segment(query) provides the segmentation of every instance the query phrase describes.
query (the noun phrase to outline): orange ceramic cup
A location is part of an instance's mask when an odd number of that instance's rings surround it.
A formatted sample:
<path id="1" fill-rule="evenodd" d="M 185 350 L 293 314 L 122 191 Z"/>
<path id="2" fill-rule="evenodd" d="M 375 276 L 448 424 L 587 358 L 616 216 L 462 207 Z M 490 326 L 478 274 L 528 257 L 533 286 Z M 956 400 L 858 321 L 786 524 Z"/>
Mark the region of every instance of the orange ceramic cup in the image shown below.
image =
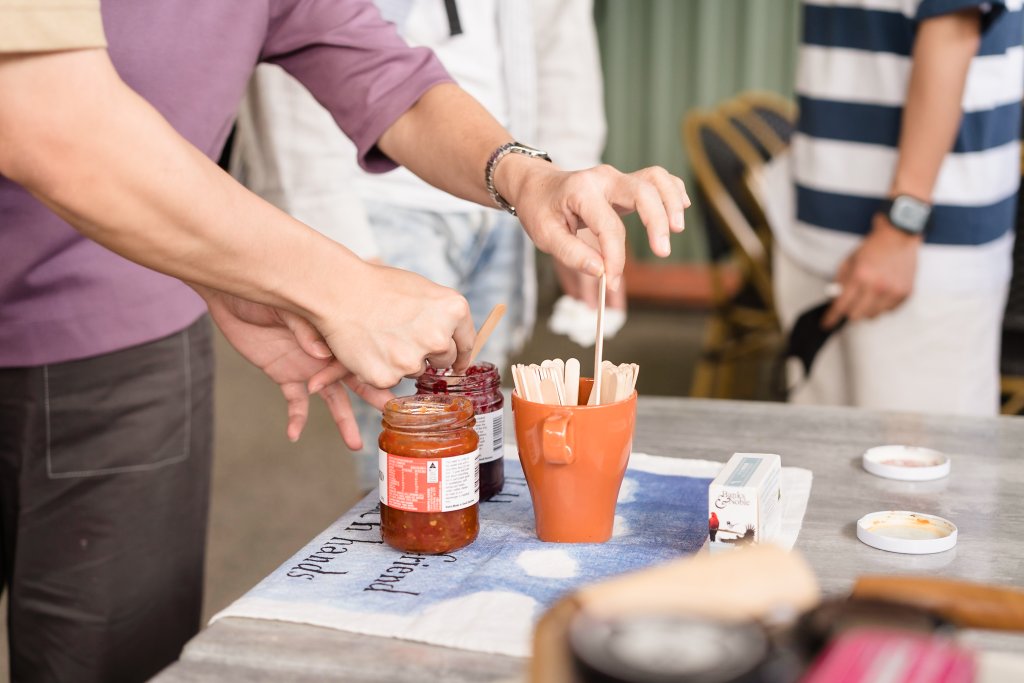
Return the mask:
<path id="1" fill-rule="evenodd" d="M 629 459 L 635 425 L 637 395 L 635 391 L 629 398 L 612 404 L 596 406 L 565 406 L 542 404 L 525 400 L 513 393 L 512 404 L 519 455 L 532 498 L 538 538 L 545 542 L 586 543 L 604 542 L 611 538 L 617 498 Z M 583 404 L 589 396 L 594 380 L 581 378 L 579 395 Z"/>

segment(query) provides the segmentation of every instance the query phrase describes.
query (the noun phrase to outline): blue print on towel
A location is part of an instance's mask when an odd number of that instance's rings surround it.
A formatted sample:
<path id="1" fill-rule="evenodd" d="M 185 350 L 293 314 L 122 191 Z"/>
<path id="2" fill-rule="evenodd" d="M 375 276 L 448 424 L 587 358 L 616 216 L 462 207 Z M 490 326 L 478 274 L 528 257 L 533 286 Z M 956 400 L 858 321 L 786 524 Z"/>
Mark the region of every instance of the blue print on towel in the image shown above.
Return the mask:
<path id="1" fill-rule="evenodd" d="M 427 556 L 402 553 L 380 543 L 378 497 L 375 491 L 245 596 L 286 602 L 323 604 L 353 612 L 412 616 L 438 603 L 482 592 L 498 591 L 519 593 L 536 601 L 537 614 L 568 592 L 584 584 L 693 553 L 702 546 L 707 534 L 707 490 L 711 479 L 656 474 L 628 469 L 617 509 L 616 534 L 605 544 L 547 544 L 536 539 L 530 497 L 519 461 L 505 459 L 506 487 L 494 501 L 481 503 L 481 533 L 476 542 L 449 555 Z"/>

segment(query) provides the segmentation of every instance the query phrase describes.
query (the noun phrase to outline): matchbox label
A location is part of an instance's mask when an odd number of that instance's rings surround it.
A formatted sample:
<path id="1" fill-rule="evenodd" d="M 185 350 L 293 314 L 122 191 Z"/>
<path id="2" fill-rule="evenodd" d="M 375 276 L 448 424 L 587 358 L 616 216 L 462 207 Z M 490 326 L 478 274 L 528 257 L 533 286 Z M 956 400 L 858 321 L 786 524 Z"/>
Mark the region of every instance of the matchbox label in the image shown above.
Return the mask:
<path id="1" fill-rule="evenodd" d="M 413 512 L 450 512 L 468 507 L 479 502 L 479 450 L 463 455 L 434 459 L 402 457 L 379 450 L 379 498 L 382 503 L 394 509 Z"/>
<path id="2" fill-rule="evenodd" d="M 781 459 L 776 454 L 739 454 L 733 455 L 709 487 L 709 509 L 708 528 L 711 551 L 732 546 L 742 546 L 771 540 L 779 535 L 781 524 Z"/>

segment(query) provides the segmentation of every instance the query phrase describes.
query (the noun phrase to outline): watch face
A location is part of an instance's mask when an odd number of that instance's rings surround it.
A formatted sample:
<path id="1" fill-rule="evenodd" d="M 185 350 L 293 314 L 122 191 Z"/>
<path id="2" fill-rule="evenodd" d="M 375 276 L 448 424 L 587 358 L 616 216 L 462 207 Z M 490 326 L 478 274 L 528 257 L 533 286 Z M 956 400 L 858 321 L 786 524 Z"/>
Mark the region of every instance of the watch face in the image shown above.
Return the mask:
<path id="1" fill-rule="evenodd" d="M 909 232 L 919 233 L 923 232 L 931 212 L 931 207 L 926 203 L 909 196 L 901 195 L 894 199 L 889 215 L 890 221 L 897 227 Z"/>

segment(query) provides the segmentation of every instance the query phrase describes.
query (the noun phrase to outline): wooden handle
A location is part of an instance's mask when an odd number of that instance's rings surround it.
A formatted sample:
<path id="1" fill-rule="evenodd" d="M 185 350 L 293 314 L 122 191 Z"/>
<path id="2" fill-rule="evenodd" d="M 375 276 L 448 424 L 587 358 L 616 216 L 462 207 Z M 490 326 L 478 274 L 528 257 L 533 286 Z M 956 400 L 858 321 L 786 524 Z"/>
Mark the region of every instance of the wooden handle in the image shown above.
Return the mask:
<path id="1" fill-rule="evenodd" d="M 489 314 L 477 333 L 475 343 L 469 359 L 468 364 L 472 365 L 480 351 L 486 343 L 489 337 L 503 316 L 506 310 L 506 304 L 497 304 Z"/>
<path id="2" fill-rule="evenodd" d="M 902 576 L 862 576 L 857 580 L 852 593 L 854 597 L 879 599 L 922 607 L 933 611 L 961 627 L 1014 631 L 1024 631 L 1024 591 L 1007 587 L 933 578 Z"/>

